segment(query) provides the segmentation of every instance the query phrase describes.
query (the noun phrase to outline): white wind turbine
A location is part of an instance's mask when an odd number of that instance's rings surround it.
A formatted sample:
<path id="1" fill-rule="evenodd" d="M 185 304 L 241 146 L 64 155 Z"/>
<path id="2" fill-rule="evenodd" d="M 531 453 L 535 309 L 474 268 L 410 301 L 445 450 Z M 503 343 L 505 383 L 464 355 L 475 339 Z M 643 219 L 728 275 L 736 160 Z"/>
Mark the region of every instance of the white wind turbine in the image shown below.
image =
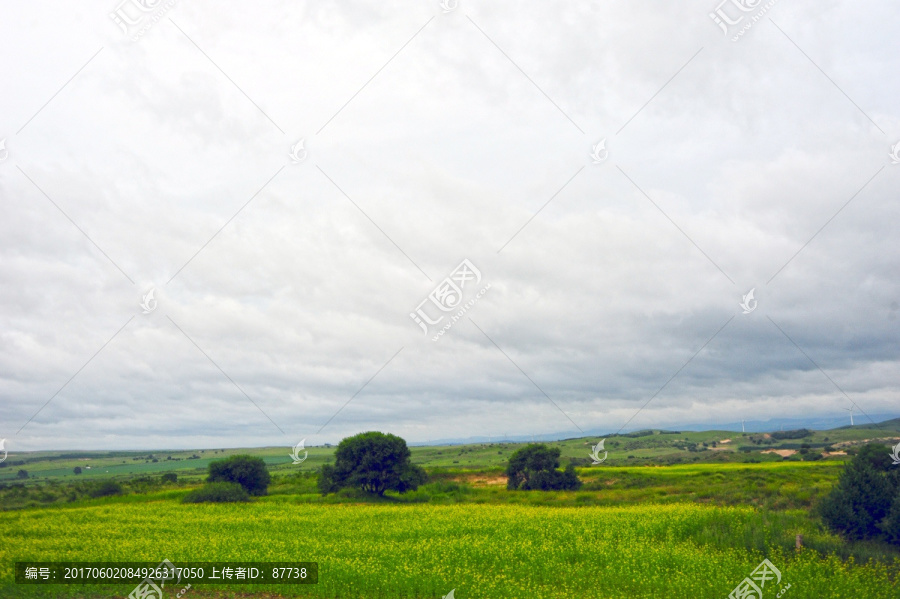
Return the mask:
<path id="1" fill-rule="evenodd" d="M 851 426 L 855 425 L 854 424 L 853 417 L 853 413 L 854 407 L 852 406 L 849 408 L 842 408 L 850 412 Z"/>

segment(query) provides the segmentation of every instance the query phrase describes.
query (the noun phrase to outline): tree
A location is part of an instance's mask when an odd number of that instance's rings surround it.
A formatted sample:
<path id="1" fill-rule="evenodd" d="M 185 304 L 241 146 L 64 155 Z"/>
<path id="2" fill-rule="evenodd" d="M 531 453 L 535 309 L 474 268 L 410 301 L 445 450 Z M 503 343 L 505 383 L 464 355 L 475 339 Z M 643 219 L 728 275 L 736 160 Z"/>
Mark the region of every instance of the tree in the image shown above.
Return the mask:
<path id="1" fill-rule="evenodd" d="M 548 447 L 544 444 L 530 444 L 512 453 L 506 471 L 508 479 L 507 489 L 512 490 L 574 490 L 580 488 L 582 483 L 577 477 L 573 464 L 569 464 L 563 472 L 558 470 L 559 465 L 560 449 Z"/>
<path id="2" fill-rule="evenodd" d="M 76 466 L 73 470 L 74 474 L 78 475 L 82 473 L 82 469 L 80 466 Z"/>
<path id="3" fill-rule="evenodd" d="M 20 469 L 17 473 L 17 478 L 22 479 L 27 479 L 29 475 L 27 471 L 23 469 Z"/>
<path id="4" fill-rule="evenodd" d="M 264 461 L 260 458 L 247 455 L 234 455 L 223 460 L 211 461 L 208 467 L 209 471 L 207 482 L 231 482 L 240 484 L 250 495 L 259 496 L 267 494 L 267 487 L 272 480 Z"/>
<path id="5" fill-rule="evenodd" d="M 394 490 L 402 493 L 416 489 L 427 480 L 427 476 L 424 470 L 410 462 L 411 453 L 404 439 L 394 435 L 377 432 L 365 432 L 342 440 L 336 449 L 334 465 L 324 465 L 320 473 L 319 484 L 320 493 L 325 494 L 347 487 L 359 489 L 381 497 L 388 490 Z"/>
<path id="6" fill-rule="evenodd" d="M 851 462 L 844 469 L 837 484 L 819 506 L 819 513 L 828 527 L 850 539 L 861 539 L 878 538 L 883 532 L 889 539 L 894 538 L 900 506 L 895 511 L 892 507 L 900 493 L 900 477 L 897 472 L 891 470 L 891 460 L 887 449 L 884 445 L 871 444 L 862 447 Z"/>
<path id="7" fill-rule="evenodd" d="M 177 482 L 177 474 L 172 472 L 166 472 L 161 477 L 161 482 L 165 483 L 170 482 L 174 483 Z"/>

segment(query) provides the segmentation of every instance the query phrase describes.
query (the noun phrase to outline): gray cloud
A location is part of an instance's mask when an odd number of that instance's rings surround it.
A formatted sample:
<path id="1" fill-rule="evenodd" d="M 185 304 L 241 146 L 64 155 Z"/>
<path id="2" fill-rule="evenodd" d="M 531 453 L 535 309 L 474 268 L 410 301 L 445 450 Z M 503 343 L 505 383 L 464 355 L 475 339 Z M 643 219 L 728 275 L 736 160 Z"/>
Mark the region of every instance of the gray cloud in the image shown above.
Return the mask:
<path id="1" fill-rule="evenodd" d="M 15 449 L 200 447 L 334 442 L 359 430 L 389 430 L 414 441 L 472 435 L 547 433 L 579 427 L 585 430 L 674 426 L 681 422 L 839 414 L 853 402 L 871 414 L 897 412 L 898 312 L 897 167 L 887 154 L 900 137 L 896 53 L 886 52 L 900 8 L 886 3 L 861 11 L 849 2 L 778 3 L 736 43 L 729 41 L 709 18 L 714 2 L 557 6 L 538 3 L 461 3 L 445 16 L 437 3 L 283 3 L 273 7 L 178 2 L 136 42 L 128 41 L 108 16 L 116 5 L 13 7 L 0 28 L 11 54 L 0 66 L 6 93 L 0 101 L 0 134 L 11 154 L 0 165 L 0 339 L 0 434 Z M 491 288 L 438 342 L 423 333 L 408 315 L 466 257 Z M 593 165 L 590 147 L 605 137 L 610 158 Z M 753 287 L 759 308 L 745 316 L 738 302 Z M 309 157 L 295 165 L 287 154 L 302 137 Z M 140 300 L 153 287 L 159 307 L 143 315 Z"/>

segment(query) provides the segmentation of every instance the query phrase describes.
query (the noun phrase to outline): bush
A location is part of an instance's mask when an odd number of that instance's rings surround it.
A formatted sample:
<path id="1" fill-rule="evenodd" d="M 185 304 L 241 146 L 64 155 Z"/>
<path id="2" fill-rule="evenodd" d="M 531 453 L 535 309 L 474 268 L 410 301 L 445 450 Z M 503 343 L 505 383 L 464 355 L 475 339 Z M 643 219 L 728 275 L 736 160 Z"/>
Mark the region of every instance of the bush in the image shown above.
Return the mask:
<path id="1" fill-rule="evenodd" d="M 123 489 L 119 483 L 112 481 L 107 481 L 97 485 L 90 489 L 88 493 L 90 497 L 95 498 L 118 495 L 123 494 Z"/>
<path id="2" fill-rule="evenodd" d="M 177 474 L 170 472 L 164 473 L 161 477 L 161 482 L 166 483 L 170 482 L 173 483 L 177 482 Z"/>
<path id="3" fill-rule="evenodd" d="M 82 469 L 80 466 L 76 466 L 73 470 L 74 474 L 79 475 L 82 473 Z"/>
<path id="4" fill-rule="evenodd" d="M 551 448 L 544 444 L 530 444 L 513 453 L 510 458 L 506 472 L 508 478 L 507 489 L 512 490 L 575 490 L 581 487 L 581 482 L 577 477 L 573 464 L 569 463 L 564 472 L 559 472 L 559 457 L 561 452 L 559 448 Z"/>
<path id="5" fill-rule="evenodd" d="M 233 455 L 224 460 L 212 461 L 209 465 L 209 475 L 207 479 L 208 483 L 223 482 L 230 482 L 240 484 L 248 494 L 256 496 L 266 495 L 271 478 L 264 461 L 260 458 L 247 455 Z"/>
<path id="6" fill-rule="evenodd" d="M 577 477 L 573 465 L 569 464 L 563 472 L 556 470 L 543 470 L 534 473 L 528 483 L 527 488 L 535 490 L 576 490 L 581 487 L 581 482 Z"/>
<path id="7" fill-rule="evenodd" d="M 356 488 L 371 494 L 382 496 L 386 490 L 394 490 L 402 493 L 415 490 L 428 479 L 422 468 L 410 462 L 411 453 L 404 439 L 394 435 L 377 432 L 365 432 L 342 440 L 335 451 L 335 465 L 324 465 L 321 471 L 318 485 L 321 493 L 325 494 L 349 487 Z"/>
<path id="8" fill-rule="evenodd" d="M 23 469 L 20 469 L 17 473 L 17 478 L 22 479 L 27 479 L 29 475 L 27 471 Z"/>
<path id="9" fill-rule="evenodd" d="M 900 493 L 895 498 L 887 515 L 883 521 L 878 525 L 886 537 L 887 541 L 896 545 L 900 545 Z"/>
<path id="10" fill-rule="evenodd" d="M 771 438 L 779 440 L 788 439 L 800 439 L 812 435 L 812 432 L 802 427 L 801 429 L 785 431 L 777 431 L 770 434 Z"/>
<path id="11" fill-rule="evenodd" d="M 900 543 L 896 534 L 900 512 L 896 499 L 900 494 L 900 476 L 897 471 L 890 470 L 891 462 L 887 448 L 881 445 L 872 444 L 861 447 L 854 459 L 844 468 L 837 484 L 819 505 L 819 513 L 828 527 L 850 539 L 857 540 L 884 537 Z"/>
<path id="12" fill-rule="evenodd" d="M 238 483 L 232 482 L 212 482 L 192 491 L 184 496 L 182 500 L 185 503 L 220 502 L 240 502 L 249 501 L 250 497 L 248 493 L 243 486 Z"/>

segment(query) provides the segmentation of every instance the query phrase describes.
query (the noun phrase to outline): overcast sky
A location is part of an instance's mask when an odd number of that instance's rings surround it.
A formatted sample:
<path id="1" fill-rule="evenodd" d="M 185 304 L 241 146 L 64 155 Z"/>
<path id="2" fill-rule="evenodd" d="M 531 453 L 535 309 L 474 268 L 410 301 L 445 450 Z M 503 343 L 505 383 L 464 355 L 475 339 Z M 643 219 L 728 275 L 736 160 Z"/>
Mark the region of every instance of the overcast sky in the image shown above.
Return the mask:
<path id="1" fill-rule="evenodd" d="M 639 2 L 271 2 L 124 1 L 6 2 L 2 7 L 0 81 L 0 387 L 0 432 L 10 451 L 79 448 L 190 448 L 333 443 L 365 429 L 392 432 L 412 442 L 454 437 L 667 427 L 682 423 L 857 414 L 900 413 L 900 238 L 897 234 L 900 143 L 900 58 L 896 44 L 900 4 L 891 1 Z"/>

